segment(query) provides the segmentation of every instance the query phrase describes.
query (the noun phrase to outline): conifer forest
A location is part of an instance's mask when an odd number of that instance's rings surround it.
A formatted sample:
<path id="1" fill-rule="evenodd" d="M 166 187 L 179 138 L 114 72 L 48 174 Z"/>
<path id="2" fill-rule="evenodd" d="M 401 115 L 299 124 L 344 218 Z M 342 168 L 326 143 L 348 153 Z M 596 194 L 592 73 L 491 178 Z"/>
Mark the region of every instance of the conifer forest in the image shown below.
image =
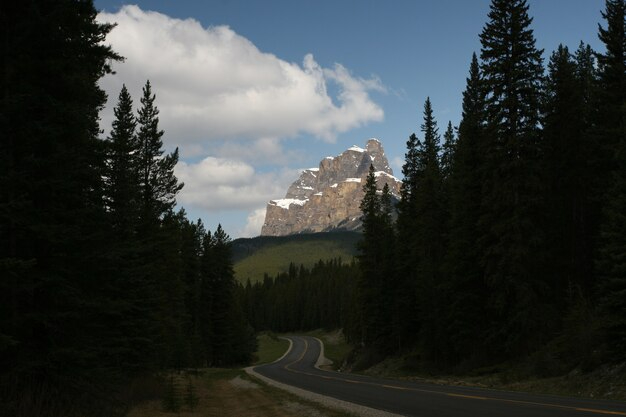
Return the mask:
<path id="1" fill-rule="evenodd" d="M 142 376 L 172 369 L 249 365 L 256 349 L 256 332 L 267 330 L 282 333 L 322 328 L 341 329 L 356 351 L 377 358 L 412 353 L 423 367 L 434 372 L 460 373 L 501 364 L 526 363 L 543 376 L 561 375 L 575 368 L 586 370 L 626 361 L 626 0 L 606 0 L 597 32 L 605 50 L 596 51 L 583 41 L 575 51 L 561 45 L 543 59 L 531 27 L 532 15 L 526 0 L 492 0 L 480 37 L 481 50 L 469 51 L 460 125 L 436 119 L 430 98 L 416 112 L 415 133 L 407 132 L 400 199 L 394 198 L 387 187 L 377 191 L 374 169 L 370 169 L 361 203 L 363 227 L 356 260 L 322 260 L 309 269 L 294 259 L 288 271 L 252 284 L 235 281 L 230 237 L 220 225 L 212 232 L 177 205 L 176 196 L 184 186 L 173 173 L 180 154 L 165 151 L 155 88 L 146 80 L 141 97 L 132 97 L 125 85 L 118 94 L 111 126 L 101 126 L 99 114 L 107 98 L 98 81 L 124 59 L 104 41 L 114 26 L 97 22 L 95 6 L 89 0 L 26 0 L 3 5 L 0 141 L 0 416 L 124 416 L 127 387 Z"/>

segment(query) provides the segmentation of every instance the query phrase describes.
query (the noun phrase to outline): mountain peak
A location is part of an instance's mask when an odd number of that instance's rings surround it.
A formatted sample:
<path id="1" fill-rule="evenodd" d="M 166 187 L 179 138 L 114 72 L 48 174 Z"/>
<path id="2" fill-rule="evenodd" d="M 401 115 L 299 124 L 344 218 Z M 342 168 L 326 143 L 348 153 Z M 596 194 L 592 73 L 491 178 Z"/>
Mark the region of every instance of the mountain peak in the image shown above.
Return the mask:
<path id="1" fill-rule="evenodd" d="M 393 172 L 390 167 L 381 142 L 377 139 L 371 138 L 366 143 L 365 148 L 354 145 L 335 157 L 327 157 L 321 160 L 318 168 L 304 169 L 297 180 L 292 183 L 283 199 L 272 200 L 267 204 L 266 216 L 261 235 L 277 236 L 309 232 L 315 232 L 335 230 L 354 230 L 360 228 L 361 224 L 360 202 L 363 196 L 363 186 L 371 164 L 375 167 L 378 188 L 382 189 L 385 183 L 389 184 L 392 194 L 399 196 L 401 182 L 393 176 Z"/>

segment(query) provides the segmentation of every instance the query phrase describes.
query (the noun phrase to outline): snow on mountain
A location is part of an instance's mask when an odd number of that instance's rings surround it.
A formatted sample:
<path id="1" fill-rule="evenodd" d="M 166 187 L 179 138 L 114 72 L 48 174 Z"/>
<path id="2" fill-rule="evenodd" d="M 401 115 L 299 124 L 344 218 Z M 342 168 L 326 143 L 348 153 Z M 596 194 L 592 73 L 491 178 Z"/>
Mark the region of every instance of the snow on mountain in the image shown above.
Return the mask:
<path id="1" fill-rule="evenodd" d="M 362 189 L 371 164 L 376 171 L 377 187 L 381 190 L 386 182 L 395 198 L 399 198 L 401 182 L 394 176 L 384 152 L 382 144 L 378 139 L 372 138 L 367 141 L 365 148 L 354 145 L 335 157 L 327 157 L 321 160 L 318 168 L 304 169 L 299 178 L 290 185 L 284 198 L 270 201 L 267 206 L 265 222 L 261 234 L 276 236 L 300 233 L 326 231 L 340 229 L 352 230 L 359 229 L 361 213 L 359 207 L 363 194 Z"/>

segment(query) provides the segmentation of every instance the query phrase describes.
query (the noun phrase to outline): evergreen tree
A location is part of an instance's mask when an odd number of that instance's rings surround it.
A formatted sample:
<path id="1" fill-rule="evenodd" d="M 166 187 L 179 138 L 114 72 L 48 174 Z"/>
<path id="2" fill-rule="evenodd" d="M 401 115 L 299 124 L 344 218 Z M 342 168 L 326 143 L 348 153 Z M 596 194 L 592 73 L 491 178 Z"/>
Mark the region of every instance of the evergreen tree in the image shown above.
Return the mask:
<path id="1" fill-rule="evenodd" d="M 427 98 L 424 105 L 423 123 L 420 128 L 424 136 L 423 144 L 418 154 L 419 166 L 422 171 L 417 184 L 415 199 L 415 245 L 417 250 L 414 262 L 416 281 L 418 316 L 421 323 L 420 332 L 421 343 L 430 359 L 438 360 L 438 350 L 441 340 L 442 299 L 441 295 L 442 263 L 446 247 L 446 224 L 445 203 L 443 193 L 443 181 L 439 157 L 440 151 L 440 138 L 430 99 Z"/>
<path id="2" fill-rule="evenodd" d="M 545 175 L 548 220 L 546 226 L 548 243 L 545 249 L 549 251 L 548 257 L 551 261 L 547 268 L 552 277 L 555 294 L 562 294 L 554 299 L 561 312 L 565 309 L 566 291 L 573 288 L 587 289 L 586 282 L 592 273 L 590 253 L 590 246 L 588 202 L 591 191 L 587 180 L 593 174 L 588 171 L 587 160 L 590 149 L 586 140 L 587 122 L 585 88 L 578 74 L 577 64 L 567 48 L 561 45 L 552 55 L 548 66 L 549 74 L 546 83 L 546 97 L 544 121 Z"/>
<path id="3" fill-rule="evenodd" d="M 441 161 L 441 168 L 443 179 L 446 180 L 450 177 L 453 168 L 453 164 L 454 154 L 456 146 L 456 140 L 453 127 L 451 122 L 449 121 L 445 132 L 443 138 L 444 138 L 443 151 Z"/>
<path id="4" fill-rule="evenodd" d="M 393 261 L 393 245 L 389 246 L 393 239 L 393 230 L 391 222 L 391 200 L 388 187 L 379 197 L 374 166 L 370 165 L 369 172 L 363 187 L 364 195 L 360 205 L 362 211 L 363 237 L 359 244 L 359 262 L 361 273 L 357 286 L 362 332 L 361 343 L 378 351 L 383 352 L 390 350 L 390 330 L 388 325 L 391 321 L 392 314 L 393 292 L 392 281 L 395 268 Z"/>
<path id="5" fill-rule="evenodd" d="M 480 36 L 482 65 L 481 69 L 486 95 L 486 116 L 487 122 L 484 149 L 482 208 L 479 235 L 485 279 L 490 288 L 493 324 L 489 335 L 491 346 L 500 354 L 513 355 L 529 351 L 553 331 L 551 321 L 545 318 L 557 316 L 548 310 L 547 301 L 551 296 L 544 272 L 544 250 L 545 238 L 542 229 L 542 186 L 540 174 L 541 148 L 539 127 L 541 86 L 543 81 L 541 51 L 536 48 L 526 0 L 492 0 L 489 19 Z"/>
<path id="6" fill-rule="evenodd" d="M 189 364 L 196 366 L 202 366 L 204 363 L 204 354 L 202 345 L 201 330 L 202 323 L 200 313 L 202 290 L 201 284 L 200 261 L 202 254 L 202 241 L 205 234 L 206 233 L 202 222 L 199 218 L 195 223 L 185 221 L 182 226 L 181 234 L 182 242 L 181 249 L 182 277 L 184 284 L 184 300 L 186 316 L 184 331 L 189 342 L 188 351 L 188 356 Z M 184 211 L 182 208 L 181 211 L 184 217 Z"/>
<path id="7" fill-rule="evenodd" d="M 256 340 L 253 330 L 245 319 L 239 299 L 234 278 L 232 255 L 230 238 L 219 224 L 213 236 L 207 231 L 203 244 L 203 253 L 201 275 L 201 332 L 207 363 L 211 366 L 226 366 L 248 362 L 256 348 Z"/>
<path id="8" fill-rule="evenodd" d="M 133 112 L 132 99 L 124 84 L 118 98 L 118 103 L 114 110 L 114 119 L 110 136 L 107 142 L 107 165 L 105 187 L 106 202 L 112 217 L 112 224 L 121 236 L 130 237 L 135 231 L 138 221 L 138 206 L 140 197 L 139 180 L 137 169 L 138 164 L 137 157 L 139 148 L 135 134 L 136 122 Z"/>
<path id="9" fill-rule="evenodd" d="M 359 304 L 361 323 L 361 338 L 360 343 L 366 346 L 371 346 L 378 342 L 383 324 L 382 320 L 383 315 L 381 303 L 379 297 L 380 281 L 377 273 L 380 256 L 378 242 L 378 234 L 380 227 L 381 202 L 377 194 L 376 180 L 374 167 L 371 165 L 363 187 L 364 195 L 360 205 L 362 213 L 363 233 L 363 238 L 359 245 L 360 254 L 359 258 L 361 270 L 361 276 L 358 284 Z"/>
<path id="10" fill-rule="evenodd" d="M 578 272 L 579 284 L 585 297 L 591 300 L 595 300 L 595 273 L 593 263 L 593 259 L 596 249 L 601 217 L 601 207 L 600 202 L 602 198 L 598 194 L 598 190 L 603 190 L 605 185 L 598 183 L 602 176 L 598 174 L 604 169 L 602 143 L 596 140 L 594 122 L 596 110 L 598 106 L 598 80 L 597 67 L 594 52 L 590 46 L 581 42 L 574 56 L 576 67 L 576 77 L 581 103 L 578 123 L 583 129 L 581 133 L 582 149 L 585 161 L 579 168 L 580 198 L 579 216 L 576 220 L 576 227 L 579 231 L 575 256 Z"/>
<path id="11" fill-rule="evenodd" d="M 485 329 L 489 322 L 485 310 L 488 292 L 483 281 L 483 273 L 480 263 L 481 256 L 476 240 L 481 212 L 483 153 L 485 106 L 484 91 L 477 56 L 473 54 L 462 102 L 462 114 L 453 161 L 453 166 L 449 184 L 450 195 L 449 199 L 450 215 L 449 247 L 446 260 L 446 273 L 450 279 L 449 289 L 450 295 L 446 329 L 449 341 L 442 350 L 452 365 L 466 358 L 474 363 L 484 358 L 484 339 Z"/>
<path id="12" fill-rule="evenodd" d="M 209 274 L 210 286 L 212 294 L 211 313 L 212 336 L 213 336 L 211 343 L 213 356 L 213 364 L 217 366 L 223 366 L 229 363 L 229 357 L 230 340 L 232 329 L 232 324 L 229 319 L 231 304 L 233 300 L 234 280 L 234 273 L 232 267 L 232 262 L 230 252 L 230 239 L 219 224 L 213 236 L 213 242 L 211 250 L 213 258 L 213 267 Z"/>
<path id="13" fill-rule="evenodd" d="M 116 366 L 102 346 L 107 336 L 100 327 L 102 314 L 108 303 L 106 295 L 101 292 L 100 283 L 106 280 L 105 255 L 108 238 L 102 194 L 103 154 L 99 136 L 98 115 L 107 98 L 98 85 L 100 77 L 110 72 L 110 64 L 119 58 L 104 41 L 112 26 L 96 22 L 97 13 L 91 1 L 48 1 L 28 0 L 4 5 L 0 10 L 0 19 L 3 23 L 1 76 L 0 125 L 3 136 L 0 144 L 0 307 L 0 414 L 15 416 L 39 416 L 114 415 L 120 411 L 110 390 Z"/>
<path id="14" fill-rule="evenodd" d="M 626 12 L 626 2 L 622 0 L 607 0 L 603 16 L 607 23 L 607 28 L 599 27 L 599 36 L 606 47 L 606 53 L 598 54 L 599 74 L 599 105 L 596 120 L 596 135 L 605 147 L 606 169 L 599 174 L 608 181 L 606 202 L 604 206 L 599 245 L 596 263 L 601 309 L 606 321 L 607 341 L 613 360 L 623 360 L 626 346 L 626 304 L 624 295 L 626 294 L 626 272 L 624 260 L 626 252 L 625 230 L 626 224 L 626 54 L 625 16 Z"/>
<path id="15" fill-rule="evenodd" d="M 597 265 L 601 298 L 600 304 L 605 321 L 608 345 L 611 353 L 610 361 L 623 361 L 626 357 L 626 226 L 626 142 L 622 138 L 621 147 L 618 152 L 617 158 L 620 163 L 614 174 L 614 178 L 609 202 L 605 209 L 605 220 L 602 226 Z"/>
<path id="16" fill-rule="evenodd" d="M 215 258 L 213 254 L 214 239 L 210 231 L 207 231 L 202 237 L 202 254 L 200 260 L 200 287 L 198 304 L 198 326 L 201 342 L 202 340 L 202 366 L 210 366 L 213 362 L 213 355 L 212 342 L 214 338 L 212 318 L 214 291 L 212 274 L 213 274 Z"/>
<path id="17" fill-rule="evenodd" d="M 625 13 L 626 6 L 624 0 L 607 0 L 605 10 L 601 13 L 606 22 L 606 28 L 599 25 L 599 37 L 606 49 L 605 53 L 597 53 L 599 80 L 597 110 L 595 119 L 597 140 L 603 144 L 604 150 L 602 161 L 604 166 L 598 168 L 604 168 L 599 173 L 605 186 L 599 193 L 609 190 L 612 179 L 612 172 L 617 166 L 617 161 L 614 156 L 621 140 L 624 112 L 623 106 L 626 93 Z"/>
<path id="18" fill-rule="evenodd" d="M 164 133 L 158 126 L 159 120 L 158 116 L 159 111 L 154 102 L 156 97 L 152 92 L 151 85 L 148 80 L 143 89 L 143 95 L 141 99 L 141 107 L 138 112 L 137 122 L 139 129 L 137 135 L 139 146 L 139 170 L 142 198 L 142 215 L 144 223 L 153 223 L 174 207 L 175 197 L 184 185 L 178 182 L 174 174 L 173 170 L 178 160 L 178 147 L 174 152 L 163 157 L 163 146 L 162 137 Z"/>

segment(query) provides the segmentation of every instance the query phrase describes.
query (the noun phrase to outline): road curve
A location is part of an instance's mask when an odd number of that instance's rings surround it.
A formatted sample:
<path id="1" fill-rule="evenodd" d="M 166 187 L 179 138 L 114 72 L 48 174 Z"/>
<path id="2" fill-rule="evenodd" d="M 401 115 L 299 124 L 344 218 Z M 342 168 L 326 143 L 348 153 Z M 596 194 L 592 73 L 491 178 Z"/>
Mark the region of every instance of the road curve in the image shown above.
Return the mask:
<path id="1" fill-rule="evenodd" d="M 263 376 L 285 384 L 322 395 L 368 407 L 406 416 L 429 417 L 464 417 L 469 416 L 492 417 L 553 417 L 626 416 L 626 402 L 594 400 L 483 389 L 479 388 L 435 385 L 426 383 L 377 378 L 359 375 L 320 370 L 315 367 L 321 351 L 320 340 L 307 336 L 287 336 L 291 341 L 291 349 L 279 360 L 273 363 L 255 367 L 254 371 Z"/>

